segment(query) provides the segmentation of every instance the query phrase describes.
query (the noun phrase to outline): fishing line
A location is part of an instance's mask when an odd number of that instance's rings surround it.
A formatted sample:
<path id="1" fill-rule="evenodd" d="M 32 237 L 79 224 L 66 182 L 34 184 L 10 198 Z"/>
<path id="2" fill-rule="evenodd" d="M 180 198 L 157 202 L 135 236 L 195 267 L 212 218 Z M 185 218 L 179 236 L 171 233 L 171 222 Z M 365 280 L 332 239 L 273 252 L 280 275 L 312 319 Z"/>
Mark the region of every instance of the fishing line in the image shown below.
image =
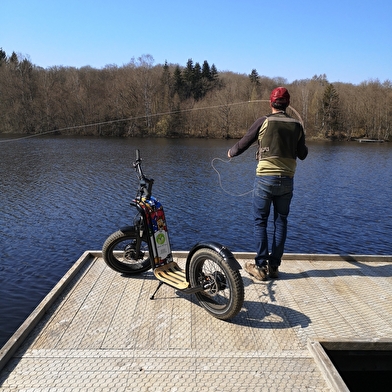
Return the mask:
<path id="1" fill-rule="evenodd" d="M 213 169 L 218 175 L 218 179 L 220 188 L 226 193 L 232 196 L 238 197 L 242 197 L 254 192 L 251 190 L 241 194 L 235 194 L 223 188 L 223 187 L 221 179 L 221 175 L 214 165 L 214 161 L 218 160 L 226 164 L 230 163 L 231 162 L 231 158 L 227 160 L 221 159 L 223 158 L 219 158 L 215 157 L 217 158 L 213 158 L 211 162 L 211 165 Z"/>
<path id="2" fill-rule="evenodd" d="M 233 103 L 217 105 L 195 108 L 184 109 L 171 111 L 167 112 L 163 112 L 147 115 L 143 115 L 119 119 L 93 123 L 60 128 L 31 135 L 10 139 L 0 140 L 0 143 L 12 142 L 40 136 L 58 132 L 61 132 L 84 128 L 99 126 L 134 120 L 168 115 L 195 111 L 213 109 L 224 107 L 242 105 L 247 103 L 268 102 L 270 101 L 266 100 L 255 100 L 253 101 L 245 101 Z"/>
<path id="3" fill-rule="evenodd" d="M 22 137 L 10 139 L 0 140 L 0 143 L 12 142 L 26 139 L 50 134 L 52 133 L 61 132 L 84 128 L 93 127 L 112 124 L 122 122 L 134 120 L 138 120 L 143 119 L 149 117 L 155 117 L 188 112 L 203 110 L 207 110 L 225 107 L 237 106 L 249 103 L 269 102 L 269 100 L 251 100 L 247 101 L 244 101 L 233 103 L 216 105 L 204 107 L 184 109 L 166 112 L 162 112 L 149 115 L 144 115 L 125 118 L 121 119 L 111 120 L 100 122 L 93 123 L 61 128 L 30 135 L 27 135 Z M 290 106 L 288 108 L 292 109 L 298 117 L 303 125 L 303 122 L 298 112 Z"/>

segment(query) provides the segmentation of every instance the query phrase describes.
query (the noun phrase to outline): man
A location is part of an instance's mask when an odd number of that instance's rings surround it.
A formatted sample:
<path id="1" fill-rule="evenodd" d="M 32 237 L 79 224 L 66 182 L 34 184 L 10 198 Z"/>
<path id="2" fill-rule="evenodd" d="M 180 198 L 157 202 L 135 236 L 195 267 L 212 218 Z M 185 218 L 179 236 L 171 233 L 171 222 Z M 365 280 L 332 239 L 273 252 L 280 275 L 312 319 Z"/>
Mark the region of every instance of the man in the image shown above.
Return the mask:
<path id="1" fill-rule="evenodd" d="M 287 234 L 287 222 L 293 191 L 293 179 L 296 167 L 296 158 L 304 160 L 309 152 L 305 142 L 305 136 L 303 128 L 300 122 L 286 114 L 286 109 L 290 103 L 290 96 L 287 88 L 279 87 L 270 92 L 270 105 L 272 113 L 257 119 L 247 132 L 228 152 L 228 157 L 231 158 L 239 155 L 249 148 L 254 142 L 258 141 L 258 150 L 256 154 L 257 164 L 253 198 L 254 230 L 256 245 L 256 252 L 255 263 L 245 262 L 245 270 L 257 280 L 265 280 L 269 277 L 277 278 Z M 268 249 L 267 225 L 271 204 L 274 210 L 274 230 L 270 254 Z"/>

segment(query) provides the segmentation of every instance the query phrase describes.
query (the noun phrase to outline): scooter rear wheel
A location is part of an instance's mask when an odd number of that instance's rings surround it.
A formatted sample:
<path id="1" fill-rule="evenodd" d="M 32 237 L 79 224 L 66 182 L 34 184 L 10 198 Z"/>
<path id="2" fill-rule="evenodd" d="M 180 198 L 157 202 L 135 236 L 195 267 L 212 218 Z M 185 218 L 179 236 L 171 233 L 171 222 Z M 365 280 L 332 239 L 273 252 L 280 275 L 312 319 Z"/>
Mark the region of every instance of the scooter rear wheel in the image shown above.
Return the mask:
<path id="1" fill-rule="evenodd" d="M 208 248 L 201 248 L 191 257 L 189 268 L 189 278 L 192 287 L 203 285 L 204 290 L 195 294 L 201 306 L 209 313 L 218 319 L 227 320 L 233 318 L 241 310 L 244 299 L 244 288 L 242 279 L 239 271 L 233 270 L 216 251 Z"/>
<path id="2" fill-rule="evenodd" d="M 125 274 L 138 274 L 146 271 L 150 269 L 151 265 L 149 257 L 148 246 L 146 242 L 142 240 L 141 243 L 140 249 L 136 249 L 136 241 L 137 235 L 136 231 L 128 231 L 124 232 L 119 230 L 108 237 L 103 246 L 102 251 L 103 258 L 106 264 L 115 271 Z"/>

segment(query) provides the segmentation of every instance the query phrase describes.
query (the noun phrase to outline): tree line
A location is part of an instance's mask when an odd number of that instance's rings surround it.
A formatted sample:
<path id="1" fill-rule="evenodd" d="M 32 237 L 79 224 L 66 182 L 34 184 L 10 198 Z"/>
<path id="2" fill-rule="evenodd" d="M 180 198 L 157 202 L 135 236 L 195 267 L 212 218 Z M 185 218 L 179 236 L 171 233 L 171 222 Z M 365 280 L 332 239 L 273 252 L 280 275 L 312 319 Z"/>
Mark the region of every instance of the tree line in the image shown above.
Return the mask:
<path id="1" fill-rule="evenodd" d="M 291 96 L 291 107 L 288 112 L 302 121 L 308 137 L 335 140 L 347 140 L 364 137 L 386 140 L 390 138 L 392 115 L 392 81 L 367 80 L 357 85 L 346 83 L 330 83 L 325 74 L 288 83 L 287 79 L 262 76 L 253 68 L 249 75 L 224 71 L 218 72 L 214 64 L 210 65 L 206 59 L 202 64 L 189 59 L 185 66 L 167 63 L 155 65 L 152 55 L 144 55 L 122 66 L 112 65 L 97 69 L 88 66 L 80 68 L 57 66 L 44 69 L 33 64 L 27 57 L 13 53 L 9 56 L 0 48 L 0 133 L 40 134 L 50 132 L 65 134 L 132 137 L 189 137 L 240 138 L 256 119 L 270 111 L 268 101 L 271 89 L 283 85 L 289 89 Z"/>

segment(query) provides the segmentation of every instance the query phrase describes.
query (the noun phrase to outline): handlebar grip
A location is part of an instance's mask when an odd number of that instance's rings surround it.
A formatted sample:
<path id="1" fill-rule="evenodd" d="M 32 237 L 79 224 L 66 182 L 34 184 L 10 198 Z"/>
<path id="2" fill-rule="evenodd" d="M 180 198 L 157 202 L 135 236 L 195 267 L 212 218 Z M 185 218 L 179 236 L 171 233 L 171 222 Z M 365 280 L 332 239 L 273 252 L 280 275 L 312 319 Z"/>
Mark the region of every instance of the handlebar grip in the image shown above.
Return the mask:
<path id="1" fill-rule="evenodd" d="M 140 159 L 140 150 L 138 149 L 136 149 L 136 161 L 139 161 Z"/>

